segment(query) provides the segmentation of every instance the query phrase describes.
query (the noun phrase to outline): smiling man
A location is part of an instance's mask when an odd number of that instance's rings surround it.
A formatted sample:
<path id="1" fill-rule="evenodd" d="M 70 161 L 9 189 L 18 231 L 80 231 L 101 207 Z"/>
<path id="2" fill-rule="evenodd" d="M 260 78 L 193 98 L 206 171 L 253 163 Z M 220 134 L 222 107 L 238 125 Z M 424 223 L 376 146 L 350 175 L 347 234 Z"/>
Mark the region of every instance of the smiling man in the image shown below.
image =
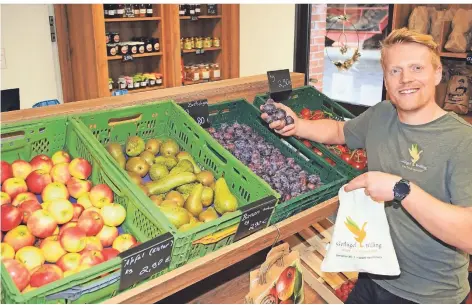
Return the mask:
<path id="1" fill-rule="evenodd" d="M 346 192 L 363 187 L 366 194 L 377 201 L 386 203 L 385 209 L 389 223 L 391 235 L 402 273 L 395 277 L 387 277 L 362 274 L 346 303 L 463 303 L 470 291 L 468 280 L 469 255 L 472 249 L 472 127 L 455 114 L 444 111 L 435 102 L 435 86 L 441 81 L 442 69 L 437 45 L 429 35 L 422 35 L 404 28 L 392 32 L 383 42 L 381 57 L 386 87 L 390 97 L 390 101 L 384 101 L 370 108 L 360 116 L 347 122 L 327 120 L 308 121 L 296 118 L 294 124 L 283 127 L 281 122 L 274 122 L 269 125 L 283 136 L 296 136 L 327 144 L 347 144 L 351 149 L 366 148 L 369 172 L 355 178 L 345 188 Z M 293 111 L 281 104 L 275 104 L 295 118 Z"/>

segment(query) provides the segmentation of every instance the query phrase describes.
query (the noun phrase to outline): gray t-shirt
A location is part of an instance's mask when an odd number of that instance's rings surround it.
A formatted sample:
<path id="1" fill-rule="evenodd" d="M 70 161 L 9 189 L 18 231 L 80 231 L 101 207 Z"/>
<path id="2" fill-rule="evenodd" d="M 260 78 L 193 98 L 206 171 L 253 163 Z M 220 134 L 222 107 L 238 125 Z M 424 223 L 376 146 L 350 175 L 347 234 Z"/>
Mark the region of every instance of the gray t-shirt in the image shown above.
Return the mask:
<path id="1" fill-rule="evenodd" d="M 346 143 L 350 148 L 366 148 L 368 159 L 368 171 L 379 171 L 400 176 L 414 183 L 431 195 L 444 202 L 466 207 L 472 206 L 472 126 L 453 113 L 449 113 L 427 124 L 413 126 L 400 122 L 395 107 L 388 101 L 384 101 L 368 109 L 358 117 L 347 122 L 344 128 Z M 403 208 L 395 209 L 387 203 L 385 209 L 390 228 L 391 236 L 402 273 L 396 277 L 382 277 L 372 276 L 373 280 L 386 290 L 405 299 L 420 303 L 461 303 L 469 292 L 468 273 L 469 255 L 435 238 L 428 232 Z"/>

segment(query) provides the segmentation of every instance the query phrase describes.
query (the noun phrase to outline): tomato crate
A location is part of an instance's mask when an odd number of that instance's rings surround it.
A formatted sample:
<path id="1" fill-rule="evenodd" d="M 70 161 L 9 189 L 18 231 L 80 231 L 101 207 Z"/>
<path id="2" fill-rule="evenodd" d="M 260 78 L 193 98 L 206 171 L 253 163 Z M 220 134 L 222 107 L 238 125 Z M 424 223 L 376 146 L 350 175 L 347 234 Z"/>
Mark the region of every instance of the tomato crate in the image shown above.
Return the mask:
<path id="1" fill-rule="evenodd" d="M 94 185 L 105 183 L 111 188 L 114 194 L 114 202 L 125 207 L 126 217 L 124 221 L 118 228 L 118 232 L 132 234 L 138 242 L 145 242 L 168 232 L 136 199 L 111 163 L 101 157 L 98 151 L 92 146 L 84 133 L 67 117 L 57 117 L 50 119 L 43 119 L 26 123 L 1 124 L 1 150 L 2 160 L 10 163 L 18 159 L 29 161 L 36 155 L 44 154 L 50 157 L 57 151 L 63 150 L 69 153 L 71 160 L 79 157 L 87 160 L 92 165 L 92 173 L 88 179 Z M 54 303 L 96 303 L 110 298 L 118 293 L 121 263 L 121 258 L 117 256 L 107 261 L 30 291 L 24 293 L 20 292 L 9 275 L 4 264 L 1 264 L 1 303 L 33 303 L 37 304 Z M 154 278 L 167 272 L 169 267 L 148 279 Z M 41 203 L 43 199 L 37 194 L 37 199 Z M 70 201 L 75 204 L 75 198 Z"/>
<path id="2" fill-rule="evenodd" d="M 301 194 L 284 202 L 280 201 L 276 207 L 270 223 L 274 224 L 335 196 L 338 192 L 340 187 L 347 181 L 347 177 L 332 167 L 324 160 L 318 156 L 314 156 L 310 159 L 301 151 L 267 128 L 260 116 L 260 112 L 253 105 L 242 99 L 209 105 L 210 121 L 213 128 L 218 128 L 223 124 L 230 124 L 237 123 L 247 125 L 268 143 L 278 149 L 286 158 L 293 158 L 300 167 L 310 175 L 315 174 L 319 175 L 323 184 L 317 188 Z M 244 167 L 244 163 L 238 160 Z"/>
<path id="3" fill-rule="evenodd" d="M 111 110 L 81 114 L 75 117 L 76 122 L 88 130 L 90 137 L 103 157 L 113 164 L 116 169 L 142 204 L 155 217 L 173 234 L 174 240 L 171 264 L 172 269 L 176 268 L 232 243 L 242 215 L 240 208 L 246 205 L 269 196 L 277 196 L 265 182 L 239 163 L 229 152 L 225 150 L 186 112 L 178 105 L 172 101 L 159 101 Z M 112 142 L 120 144 L 122 150 L 129 136 L 138 136 L 146 141 L 154 138 L 175 140 L 181 150 L 188 151 L 200 168 L 212 172 L 215 179 L 224 177 L 231 192 L 237 199 L 239 208 L 233 212 L 226 213 L 218 218 L 204 223 L 185 231 L 180 230 L 169 220 L 155 203 L 133 182 L 128 174 L 113 158 L 106 150 L 106 145 Z M 150 175 L 146 175 L 142 181 L 146 181 Z"/>
<path id="4" fill-rule="evenodd" d="M 304 86 L 294 89 L 287 100 L 282 102 L 287 106 L 293 110 L 299 116 L 302 109 L 307 108 L 312 111 L 322 111 L 324 117 L 333 119 L 339 121 L 347 121 L 356 117 L 343 107 L 322 93 L 312 86 Z M 342 159 L 339 155 L 330 150 L 326 145 L 309 140 L 311 148 L 302 143 L 303 139 L 298 139 L 294 137 L 290 137 L 286 140 L 299 149 L 310 158 L 316 155 L 332 160 L 335 164 L 333 166 L 338 170 L 346 174 L 349 178 L 353 178 L 365 172 L 367 169 L 359 170 L 355 168 Z M 254 106 L 258 109 L 269 98 L 269 94 L 260 94 L 255 97 Z"/>

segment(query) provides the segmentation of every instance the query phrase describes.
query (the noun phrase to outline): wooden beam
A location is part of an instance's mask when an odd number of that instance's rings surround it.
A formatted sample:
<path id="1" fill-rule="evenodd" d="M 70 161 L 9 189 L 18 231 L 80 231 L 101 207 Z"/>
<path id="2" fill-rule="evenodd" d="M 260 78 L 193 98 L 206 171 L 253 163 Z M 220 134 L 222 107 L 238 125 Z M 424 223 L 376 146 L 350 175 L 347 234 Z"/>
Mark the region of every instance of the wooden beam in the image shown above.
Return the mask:
<path id="1" fill-rule="evenodd" d="M 154 279 L 122 293 L 104 302 L 108 304 L 129 303 L 137 303 L 144 304 L 153 303 L 179 291 L 197 282 L 250 256 L 263 249 L 271 246 L 275 240 L 282 240 L 292 235 L 314 223 L 323 219 L 333 214 L 336 210 L 338 206 L 338 198 L 335 197 L 289 218 L 275 225 L 269 227 L 228 246 L 220 249 L 201 258 Z"/>
<path id="2" fill-rule="evenodd" d="M 253 102 L 255 95 L 268 92 L 267 75 L 259 75 L 200 84 L 196 85 L 154 90 L 120 96 L 98 98 L 53 106 L 27 109 L 1 113 L 1 119 L 2 125 L 10 123 L 31 121 L 31 120 L 62 115 L 74 115 L 79 113 L 110 109 L 114 109 L 118 107 L 137 105 L 147 102 L 172 99 L 177 102 L 183 102 L 201 99 L 208 99 L 209 103 L 213 103 L 240 98 L 244 98 L 250 102 Z M 292 84 L 294 88 L 299 87 L 304 85 L 304 73 L 291 73 Z"/>

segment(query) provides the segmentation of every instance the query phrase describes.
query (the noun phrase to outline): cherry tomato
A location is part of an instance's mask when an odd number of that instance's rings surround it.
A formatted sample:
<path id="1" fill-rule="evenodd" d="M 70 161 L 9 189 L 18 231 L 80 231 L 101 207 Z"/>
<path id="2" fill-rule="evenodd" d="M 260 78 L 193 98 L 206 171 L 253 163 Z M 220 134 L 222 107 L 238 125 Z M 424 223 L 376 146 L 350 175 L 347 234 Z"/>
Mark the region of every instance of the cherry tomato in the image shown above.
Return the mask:
<path id="1" fill-rule="evenodd" d="M 318 149 L 314 147 L 312 150 L 313 150 L 313 152 L 320 156 L 323 156 L 323 153 Z"/>
<path id="2" fill-rule="evenodd" d="M 343 153 L 346 153 L 348 149 L 347 148 L 345 145 L 336 145 L 336 148 Z"/>
<path id="3" fill-rule="evenodd" d="M 347 153 L 342 153 L 344 154 L 340 154 L 342 155 L 340 156 L 343 161 L 347 163 L 349 163 L 351 160 L 351 155 Z"/>
<path id="4" fill-rule="evenodd" d="M 311 143 L 307 140 L 304 140 L 303 143 L 306 147 L 311 148 L 312 147 Z"/>
<path id="5" fill-rule="evenodd" d="M 366 166 L 367 165 L 363 162 L 354 161 L 352 165 L 355 169 L 359 170 L 363 170 Z"/>
<path id="6" fill-rule="evenodd" d="M 336 164 L 334 161 L 328 158 L 325 158 L 325 159 L 330 165 L 335 166 Z"/>
<path id="7" fill-rule="evenodd" d="M 310 109 L 307 108 L 303 108 L 300 113 L 302 117 L 310 117 L 311 115 L 311 113 Z"/>

